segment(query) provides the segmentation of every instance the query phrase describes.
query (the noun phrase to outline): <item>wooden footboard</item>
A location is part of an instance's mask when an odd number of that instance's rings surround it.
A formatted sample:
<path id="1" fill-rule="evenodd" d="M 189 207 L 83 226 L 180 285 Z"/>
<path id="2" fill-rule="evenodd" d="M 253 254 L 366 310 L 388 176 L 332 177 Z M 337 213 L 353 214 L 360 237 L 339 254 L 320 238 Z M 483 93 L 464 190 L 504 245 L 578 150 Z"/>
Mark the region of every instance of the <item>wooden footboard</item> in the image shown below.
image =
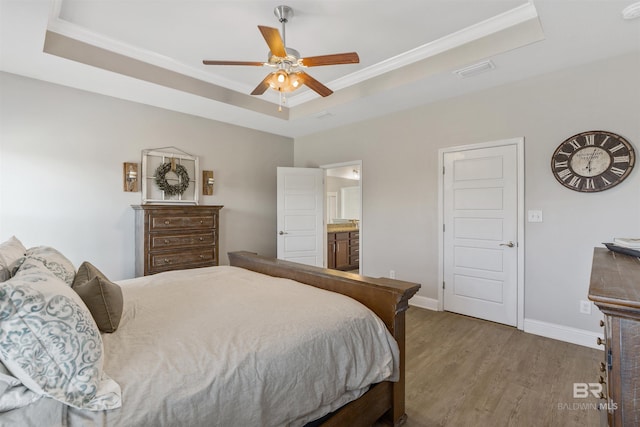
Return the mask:
<path id="1" fill-rule="evenodd" d="M 346 295 L 360 302 L 376 313 L 385 324 L 398 343 L 400 351 L 400 380 L 394 383 L 384 382 L 373 387 L 359 399 L 345 406 L 324 424 L 328 426 L 348 425 L 353 426 L 370 426 L 381 417 L 388 423 L 394 426 L 402 425 L 406 421 L 405 406 L 405 312 L 408 307 L 408 301 L 420 288 L 419 284 L 383 278 L 371 278 L 339 271 L 310 266 L 264 257 L 248 252 L 232 252 L 228 254 L 231 265 L 273 276 L 287 278 L 320 288 Z"/>

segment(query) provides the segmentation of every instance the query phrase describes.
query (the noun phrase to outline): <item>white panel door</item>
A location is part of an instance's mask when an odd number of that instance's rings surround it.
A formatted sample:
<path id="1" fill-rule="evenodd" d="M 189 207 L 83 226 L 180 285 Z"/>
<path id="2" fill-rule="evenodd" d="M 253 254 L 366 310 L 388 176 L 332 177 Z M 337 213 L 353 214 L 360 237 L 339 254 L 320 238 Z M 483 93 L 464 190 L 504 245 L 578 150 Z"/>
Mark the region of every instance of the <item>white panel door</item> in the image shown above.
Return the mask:
<path id="1" fill-rule="evenodd" d="M 515 145 L 500 146 L 445 153 L 443 161 L 445 167 L 443 200 L 444 214 L 444 309 L 450 311 L 514 326 L 517 324 L 518 291 L 518 220 L 518 196 L 517 149 Z"/>
<path id="2" fill-rule="evenodd" d="M 285 260 L 322 267 L 324 266 L 324 228 L 323 224 L 324 208 L 324 186 L 323 182 L 324 170 L 312 168 L 299 168 L 277 167 L 277 258 Z"/>

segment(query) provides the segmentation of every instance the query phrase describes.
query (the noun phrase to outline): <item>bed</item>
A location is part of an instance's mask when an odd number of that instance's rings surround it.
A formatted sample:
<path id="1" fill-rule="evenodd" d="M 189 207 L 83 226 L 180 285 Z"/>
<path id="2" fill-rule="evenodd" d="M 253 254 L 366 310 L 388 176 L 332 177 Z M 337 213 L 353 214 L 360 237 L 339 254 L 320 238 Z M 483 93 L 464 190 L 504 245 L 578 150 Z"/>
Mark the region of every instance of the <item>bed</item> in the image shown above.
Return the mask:
<path id="1" fill-rule="evenodd" d="M 81 393 L 67 391 L 60 397 L 42 390 L 46 385 L 29 383 L 29 374 L 20 386 L 29 403 L 0 414 L 0 425 L 69 426 L 210 425 L 370 426 L 380 419 L 389 425 L 402 425 L 406 418 L 404 404 L 404 311 L 420 285 L 389 279 L 377 279 L 271 259 L 247 252 L 228 253 L 231 265 L 175 271 L 113 283 L 122 294 L 123 306 L 117 331 L 100 334 L 103 350 L 100 376 L 91 399 L 64 401 Z M 22 366 L 12 360 L 6 345 L 8 327 L 0 333 L 0 357 L 6 367 L 5 376 L 23 377 Z M 40 266 L 40 259 L 24 262 L 15 278 L 0 284 L 0 297 L 4 301 L 12 288 L 11 281 L 33 280 L 40 268 L 26 269 L 28 262 Z M 0 323 L 7 320 L 7 309 L 0 306 Z M 66 276 L 67 285 L 75 280 Z M 7 389 L 15 393 L 20 388 Z"/>

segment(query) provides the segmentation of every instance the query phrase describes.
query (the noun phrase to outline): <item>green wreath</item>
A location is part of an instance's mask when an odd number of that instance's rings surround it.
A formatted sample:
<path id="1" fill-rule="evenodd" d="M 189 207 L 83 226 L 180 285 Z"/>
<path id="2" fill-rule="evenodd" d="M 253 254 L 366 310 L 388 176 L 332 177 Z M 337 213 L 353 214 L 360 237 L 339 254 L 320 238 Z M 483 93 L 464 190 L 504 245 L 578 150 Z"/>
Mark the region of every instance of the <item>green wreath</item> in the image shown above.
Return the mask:
<path id="1" fill-rule="evenodd" d="M 189 176 L 187 170 L 182 165 L 178 164 L 175 165 L 175 172 L 179 178 L 179 183 L 174 185 L 167 183 L 166 174 L 170 171 L 172 166 L 170 162 L 161 164 L 156 170 L 155 177 L 155 181 L 159 188 L 167 195 L 182 195 L 189 185 Z"/>

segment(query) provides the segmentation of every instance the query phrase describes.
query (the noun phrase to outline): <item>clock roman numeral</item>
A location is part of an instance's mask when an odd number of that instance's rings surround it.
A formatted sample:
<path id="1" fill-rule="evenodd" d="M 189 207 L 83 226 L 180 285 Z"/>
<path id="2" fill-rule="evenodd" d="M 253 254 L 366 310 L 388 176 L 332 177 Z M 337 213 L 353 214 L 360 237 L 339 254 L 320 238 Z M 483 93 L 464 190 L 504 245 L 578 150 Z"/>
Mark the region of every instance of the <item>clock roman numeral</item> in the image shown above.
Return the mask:
<path id="1" fill-rule="evenodd" d="M 607 142 L 610 138 L 609 134 L 608 136 L 607 134 L 605 138 L 600 144 L 600 146 L 603 147 Z"/>
<path id="2" fill-rule="evenodd" d="M 622 176 L 625 172 L 625 170 L 615 167 L 611 167 L 610 171 L 615 174 L 619 176 Z"/>
<path id="3" fill-rule="evenodd" d="M 586 144 L 584 145 L 594 145 L 595 143 L 595 135 L 593 134 L 589 134 L 585 135 Z"/>
<path id="4" fill-rule="evenodd" d="M 579 186 L 581 180 L 582 179 L 576 176 L 573 176 L 569 182 L 569 186 L 570 185 L 576 188 Z"/>
<path id="5" fill-rule="evenodd" d="M 572 153 L 570 152 L 565 152 L 561 150 L 559 151 L 558 151 L 557 155 L 561 155 L 560 154 L 567 156 L 567 157 L 571 156 Z"/>
<path id="6" fill-rule="evenodd" d="M 624 156 L 617 156 L 613 158 L 613 162 L 616 163 L 629 163 L 630 159 L 630 156 L 628 155 Z"/>
<path id="7" fill-rule="evenodd" d="M 558 177 L 559 177 L 563 180 L 565 180 L 570 176 L 572 175 L 571 171 L 569 169 L 565 169 L 557 173 Z"/>
<path id="8" fill-rule="evenodd" d="M 555 164 L 555 168 L 567 168 L 568 166 L 568 161 L 556 161 Z"/>
<path id="9" fill-rule="evenodd" d="M 581 146 L 579 142 L 575 139 L 574 139 L 570 141 L 569 140 L 569 144 L 576 150 L 580 148 L 581 148 Z"/>
<path id="10" fill-rule="evenodd" d="M 621 143 L 615 146 L 608 150 L 612 153 L 613 153 L 619 150 L 624 148 L 624 144 Z"/>
<path id="11" fill-rule="evenodd" d="M 595 189 L 595 184 L 593 179 L 591 178 L 587 178 L 585 184 L 585 188 L 588 189 Z"/>
<path id="12" fill-rule="evenodd" d="M 603 175 L 602 178 L 601 176 L 603 182 L 605 186 L 607 186 L 611 184 L 611 182 L 607 180 Z"/>

